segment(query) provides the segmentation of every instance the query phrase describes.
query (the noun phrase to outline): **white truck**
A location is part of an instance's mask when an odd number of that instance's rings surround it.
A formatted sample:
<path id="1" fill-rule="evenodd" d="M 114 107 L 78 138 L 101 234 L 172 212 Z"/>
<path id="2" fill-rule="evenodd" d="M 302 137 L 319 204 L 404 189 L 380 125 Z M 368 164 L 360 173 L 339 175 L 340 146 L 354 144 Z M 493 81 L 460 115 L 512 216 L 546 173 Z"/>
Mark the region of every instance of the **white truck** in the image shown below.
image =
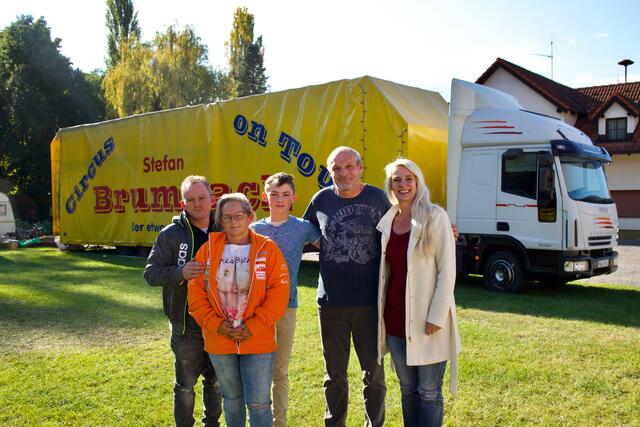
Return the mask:
<path id="1" fill-rule="evenodd" d="M 482 274 L 488 289 L 505 292 L 517 292 L 528 278 L 562 283 L 579 278 L 611 273 L 617 269 L 617 211 L 607 187 L 603 164 L 611 162 L 611 158 L 605 149 L 594 145 L 588 137 L 577 129 L 555 118 L 524 110 L 514 97 L 489 87 L 454 79 L 452 83 L 448 143 L 447 210 L 461 234 L 457 244 L 457 260 L 458 274 Z"/>

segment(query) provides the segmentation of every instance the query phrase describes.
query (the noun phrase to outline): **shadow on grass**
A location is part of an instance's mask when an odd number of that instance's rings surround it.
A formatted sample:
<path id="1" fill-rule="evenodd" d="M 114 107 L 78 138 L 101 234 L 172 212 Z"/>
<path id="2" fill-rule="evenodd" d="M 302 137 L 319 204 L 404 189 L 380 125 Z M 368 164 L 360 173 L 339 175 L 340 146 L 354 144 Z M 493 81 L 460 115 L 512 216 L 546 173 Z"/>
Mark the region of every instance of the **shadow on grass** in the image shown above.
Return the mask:
<path id="1" fill-rule="evenodd" d="M 70 252 L 69 255 L 82 259 L 91 260 L 98 260 L 101 262 L 116 266 L 142 268 L 146 265 L 146 261 L 147 257 L 123 255 L 119 255 L 114 249 L 94 249 L 92 250 Z M 140 272 L 142 276 L 142 269 Z"/>
<path id="2" fill-rule="evenodd" d="M 455 290 L 456 302 L 459 307 L 479 310 L 575 320 L 583 320 L 633 327 L 640 327 L 640 288 L 612 288 L 582 284 L 569 284 L 562 286 L 535 284 L 529 284 L 521 294 L 507 294 L 491 292 L 484 288 L 481 277 L 471 277 L 458 281 Z M 316 288 L 319 269 L 318 261 L 303 261 L 300 268 L 299 279 L 299 286 L 312 288 Z"/>
<path id="3" fill-rule="evenodd" d="M 75 335 L 82 335 L 106 328 L 153 328 L 164 321 L 160 288 L 153 289 L 147 285 L 142 277 L 143 260 L 108 255 L 110 262 L 106 262 L 101 253 L 80 253 L 58 254 L 51 252 L 32 252 L 9 258 L 10 263 L 0 267 L 0 283 L 4 290 L 0 305 L 0 322 L 12 324 L 20 328 L 47 328 Z M 92 264 L 85 261 L 97 261 Z"/>
<path id="4" fill-rule="evenodd" d="M 562 286 L 558 286 L 538 284 L 529 284 L 521 294 L 507 294 L 492 292 L 483 287 L 482 278 L 471 277 L 460 280 L 456 283 L 455 297 L 457 305 L 461 307 L 486 311 L 509 313 L 574 320 L 584 320 L 602 323 L 633 327 L 640 327 L 640 289 L 630 288 L 626 289 L 595 286 L 584 284 L 569 284 Z"/>
<path id="5" fill-rule="evenodd" d="M 315 261 L 303 260 L 300 266 L 298 278 L 298 286 L 305 287 L 313 288 L 317 288 L 318 282 L 319 266 L 319 262 Z"/>

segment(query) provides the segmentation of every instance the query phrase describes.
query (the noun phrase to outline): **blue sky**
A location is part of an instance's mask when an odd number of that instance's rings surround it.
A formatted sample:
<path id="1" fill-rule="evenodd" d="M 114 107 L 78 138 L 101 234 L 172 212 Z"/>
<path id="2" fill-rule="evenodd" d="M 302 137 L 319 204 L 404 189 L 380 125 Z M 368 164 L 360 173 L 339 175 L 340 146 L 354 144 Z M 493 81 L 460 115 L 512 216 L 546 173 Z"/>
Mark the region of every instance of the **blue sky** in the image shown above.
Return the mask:
<path id="1" fill-rule="evenodd" d="M 557 0 L 495 1 L 329 0 L 249 0 L 242 2 L 223 0 L 134 0 L 145 41 L 171 24 L 191 25 L 209 49 L 209 62 L 214 66 L 225 66 L 224 41 L 229 38 L 234 8 L 245 5 L 256 18 L 255 34 L 263 36 L 267 72 L 272 91 L 365 75 L 369 75 L 440 92 L 448 100 L 450 80 L 454 77 L 474 81 L 498 56 L 550 78 L 550 59 L 533 54 L 548 54 L 552 37 L 554 42 L 554 80 L 569 86 L 579 87 L 613 83 L 624 80 L 624 69 L 616 63 L 626 57 L 638 62 L 629 68 L 629 81 L 640 81 L 640 25 L 636 24 L 640 13 L 640 1 L 567 1 Z M 35 17 L 45 16 L 53 35 L 62 39 L 62 52 L 77 67 L 87 71 L 103 67 L 106 54 L 105 2 L 101 0 L 3 0 L 0 12 L 0 28 L 10 24 L 20 14 L 31 14 Z"/>

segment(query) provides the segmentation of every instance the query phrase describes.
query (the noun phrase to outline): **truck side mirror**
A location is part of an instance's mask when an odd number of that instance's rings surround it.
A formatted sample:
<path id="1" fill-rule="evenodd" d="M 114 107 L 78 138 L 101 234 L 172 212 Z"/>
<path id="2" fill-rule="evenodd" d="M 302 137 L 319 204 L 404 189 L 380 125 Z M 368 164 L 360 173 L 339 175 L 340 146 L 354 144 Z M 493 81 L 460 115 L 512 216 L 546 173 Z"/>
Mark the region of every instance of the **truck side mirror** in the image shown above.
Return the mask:
<path id="1" fill-rule="evenodd" d="M 551 153 L 540 153 L 538 159 L 538 188 L 537 195 L 538 217 L 538 221 L 550 223 L 556 222 L 557 218 L 557 201 L 555 187 L 555 179 L 554 158 Z"/>

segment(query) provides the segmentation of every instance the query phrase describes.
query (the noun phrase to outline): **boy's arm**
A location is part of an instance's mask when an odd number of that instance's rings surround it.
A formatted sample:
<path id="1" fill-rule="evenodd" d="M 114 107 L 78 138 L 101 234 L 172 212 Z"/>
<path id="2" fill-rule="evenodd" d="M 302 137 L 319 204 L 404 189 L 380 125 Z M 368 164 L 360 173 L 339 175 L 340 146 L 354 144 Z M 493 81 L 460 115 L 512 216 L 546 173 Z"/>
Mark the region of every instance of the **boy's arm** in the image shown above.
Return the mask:
<path id="1" fill-rule="evenodd" d="M 319 248 L 320 248 L 320 243 L 321 233 L 318 227 L 309 221 L 303 218 L 303 223 L 305 227 L 305 241 Z"/>

